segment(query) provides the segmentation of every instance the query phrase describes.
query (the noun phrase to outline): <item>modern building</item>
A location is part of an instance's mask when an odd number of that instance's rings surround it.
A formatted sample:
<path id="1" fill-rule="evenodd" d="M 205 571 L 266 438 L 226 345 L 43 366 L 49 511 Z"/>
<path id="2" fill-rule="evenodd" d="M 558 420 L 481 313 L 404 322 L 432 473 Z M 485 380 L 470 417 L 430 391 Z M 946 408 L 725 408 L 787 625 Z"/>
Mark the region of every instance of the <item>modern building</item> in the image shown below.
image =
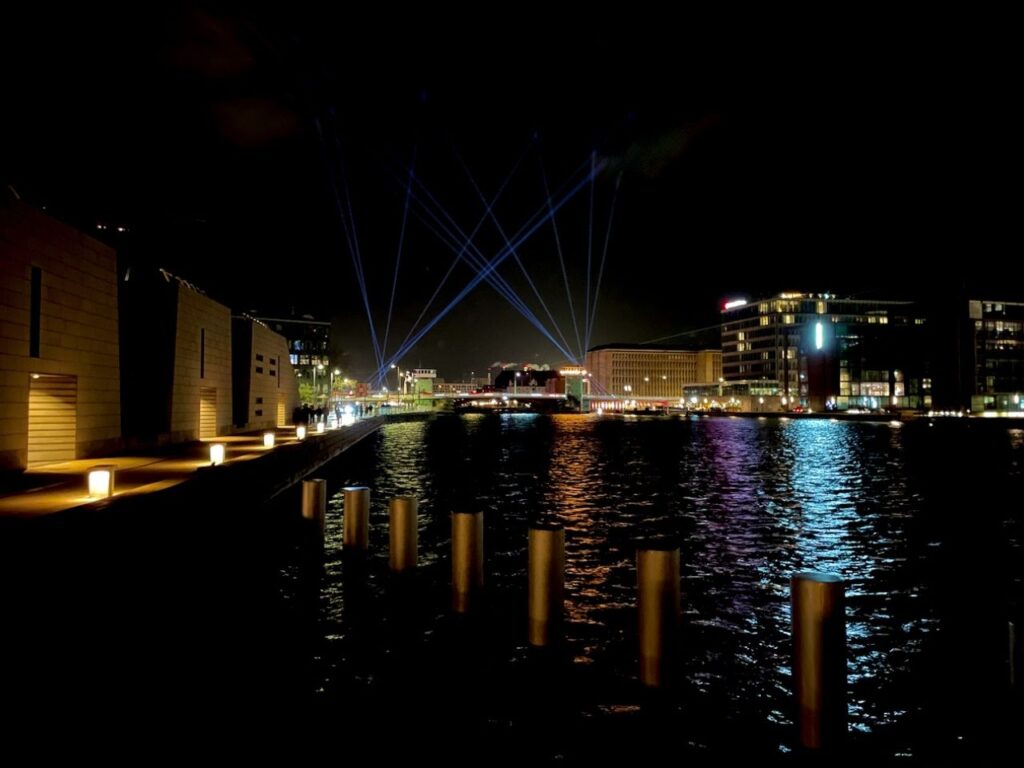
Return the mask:
<path id="1" fill-rule="evenodd" d="M 410 387 L 419 404 L 428 404 L 433 396 L 435 379 L 437 378 L 437 374 L 436 369 L 417 368 L 411 370 Z"/>
<path id="2" fill-rule="evenodd" d="M 559 377 L 558 371 L 545 370 L 502 370 L 495 378 L 493 387 L 497 391 L 504 391 L 508 393 L 531 394 L 546 394 L 548 381 Z"/>
<path id="3" fill-rule="evenodd" d="M 331 322 L 314 319 L 313 315 L 305 314 L 299 316 L 280 313 L 271 315 L 260 315 L 253 318 L 287 339 L 288 359 L 299 378 L 311 382 L 315 400 L 329 391 L 332 370 L 330 356 L 330 336 Z"/>
<path id="4" fill-rule="evenodd" d="M 166 271 L 131 268 L 119 283 L 121 321 L 123 427 L 126 441 L 130 446 L 137 447 L 183 442 L 215 437 L 232 431 L 231 312 L 191 283 Z"/>
<path id="5" fill-rule="evenodd" d="M 289 360 L 289 344 L 285 338 L 254 318 L 245 315 L 232 317 L 233 401 L 234 423 L 237 430 L 268 429 L 292 423 L 293 410 L 299 405 L 298 386 L 295 370 Z"/>
<path id="6" fill-rule="evenodd" d="M 1018 413 L 1024 410 L 1022 399 L 1024 395 L 1024 303 L 992 300 L 970 300 L 968 304 L 969 334 L 966 349 L 967 379 L 971 387 L 969 404 L 973 412 L 993 412 Z"/>
<path id="7" fill-rule="evenodd" d="M 118 330 L 117 255 L 112 249 L 18 200 L 0 201 L 0 470 L 17 469 L 103 454 L 121 448 L 120 356 Z"/>
<path id="8" fill-rule="evenodd" d="M 639 344 L 609 344 L 592 348 L 587 352 L 586 369 L 589 374 L 591 393 L 596 396 L 611 396 L 627 398 L 660 398 L 677 400 L 682 397 L 684 385 L 717 382 L 722 375 L 722 353 L 718 350 L 695 350 L 677 346 L 655 346 Z"/>
<path id="9" fill-rule="evenodd" d="M 783 401 L 815 409 L 836 408 L 923 408 L 931 406 L 931 383 L 928 328 L 924 311 L 912 302 L 838 298 L 829 294 L 783 293 L 773 298 L 753 301 L 739 300 L 727 302 L 722 311 L 722 375 L 726 383 L 762 381 L 776 386 Z"/>
<path id="10" fill-rule="evenodd" d="M 692 410 L 707 411 L 723 410 L 750 413 L 767 413 L 788 410 L 788 404 L 779 393 L 778 383 L 770 380 L 754 380 L 725 382 L 721 380 L 713 383 L 683 385 L 683 398 L 685 407 Z"/>
<path id="11" fill-rule="evenodd" d="M 448 382 L 443 379 L 439 378 L 434 380 L 433 385 L 433 390 L 435 394 L 445 395 L 468 394 L 476 391 L 477 385 L 471 382 Z"/>

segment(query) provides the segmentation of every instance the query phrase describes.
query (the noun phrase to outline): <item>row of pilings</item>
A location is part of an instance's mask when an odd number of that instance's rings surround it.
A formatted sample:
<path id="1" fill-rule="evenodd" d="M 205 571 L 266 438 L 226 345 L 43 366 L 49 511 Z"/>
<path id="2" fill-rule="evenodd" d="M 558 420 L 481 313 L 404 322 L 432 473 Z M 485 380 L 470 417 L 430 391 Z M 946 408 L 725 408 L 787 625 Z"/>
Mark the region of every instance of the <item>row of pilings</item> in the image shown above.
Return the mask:
<path id="1" fill-rule="evenodd" d="M 846 584 L 839 574 L 807 571 L 793 574 L 790 581 L 793 741 L 804 754 L 830 755 L 843 748 L 847 732 Z M 653 538 L 637 546 L 635 608 L 637 620 L 638 681 L 650 692 L 670 687 L 678 678 L 681 614 L 680 548 L 669 539 Z M 555 520 L 533 521 L 528 528 L 527 604 L 526 635 L 529 645 L 539 648 L 558 646 L 564 637 L 565 529 Z M 451 611 L 457 615 L 469 615 L 481 607 L 485 574 L 483 512 L 457 512 L 451 514 Z M 418 498 L 400 494 L 389 499 L 389 571 L 406 580 L 415 574 L 418 562 Z M 369 549 L 370 489 L 364 485 L 343 488 L 343 554 L 364 559 Z M 315 534 L 318 550 L 322 553 L 327 507 L 327 487 L 324 479 L 303 480 L 301 514 Z M 1020 689 L 1021 645 L 1020 621 L 1009 622 L 1009 669 L 1011 690 Z"/>

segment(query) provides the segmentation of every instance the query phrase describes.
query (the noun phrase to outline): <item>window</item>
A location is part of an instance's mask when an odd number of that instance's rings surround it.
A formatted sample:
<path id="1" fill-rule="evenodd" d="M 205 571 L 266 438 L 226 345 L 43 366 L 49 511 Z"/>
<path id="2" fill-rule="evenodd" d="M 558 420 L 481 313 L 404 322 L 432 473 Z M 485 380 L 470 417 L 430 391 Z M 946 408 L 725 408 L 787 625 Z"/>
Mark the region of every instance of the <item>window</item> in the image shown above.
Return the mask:
<path id="1" fill-rule="evenodd" d="M 256 360 L 259 362 L 263 362 L 265 357 L 261 354 L 256 353 Z"/>
<path id="2" fill-rule="evenodd" d="M 261 397 L 257 397 L 255 402 L 257 403 L 255 404 L 262 404 L 263 402 L 263 398 Z"/>
<path id="3" fill-rule="evenodd" d="M 258 374 L 262 374 L 263 372 L 263 367 L 259 366 L 258 365 L 255 369 L 255 372 Z"/>
<path id="4" fill-rule="evenodd" d="M 41 267 L 31 267 L 31 306 L 29 352 L 31 358 L 40 358 L 40 332 L 41 310 Z"/>
<path id="5" fill-rule="evenodd" d="M 261 409 L 256 409 L 254 412 L 256 416 L 262 416 L 263 414 L 263 410 Z"/>

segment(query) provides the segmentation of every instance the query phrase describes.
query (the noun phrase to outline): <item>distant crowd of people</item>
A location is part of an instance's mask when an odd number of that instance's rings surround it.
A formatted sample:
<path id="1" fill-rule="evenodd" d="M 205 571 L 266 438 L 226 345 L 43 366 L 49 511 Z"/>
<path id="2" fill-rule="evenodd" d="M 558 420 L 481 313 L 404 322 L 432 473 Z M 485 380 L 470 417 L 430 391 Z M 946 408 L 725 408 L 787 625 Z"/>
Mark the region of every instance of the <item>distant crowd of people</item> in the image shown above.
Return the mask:
<path id="1" fill-rule="evenodd" d="M 293 424 L 297 425 L 301 424 L 308 425 L 322 422 L 331 415 L 329 410 L 322 407 L 313 408 L 306 403 L 293 409 Z M 350 406 L 352 413 L 357 419 L 373 414 L 373 405 L 364 406 L 360 403 L 355 403 Z M 339 404 L 334 406 L 334 418 L 340 423 L 344 412 L 343 407 Z"/>

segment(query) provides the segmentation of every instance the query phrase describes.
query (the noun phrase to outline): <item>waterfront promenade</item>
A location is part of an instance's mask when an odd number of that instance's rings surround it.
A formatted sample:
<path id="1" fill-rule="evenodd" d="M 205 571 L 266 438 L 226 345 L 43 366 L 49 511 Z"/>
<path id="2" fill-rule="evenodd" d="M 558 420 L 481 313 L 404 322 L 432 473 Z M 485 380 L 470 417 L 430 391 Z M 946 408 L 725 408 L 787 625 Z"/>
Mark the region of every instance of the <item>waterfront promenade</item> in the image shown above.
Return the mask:
<path id="1" fill-rule="evenodd" d="M 0 519 L 34 518 L 72 510 L 83 511 L 103 509 L 120 500 L 164 491 L 208 473 L 215 473 L 218 477 L 238 479 L 246 475 L 270 496 L 300 479 L 303 475 L 347 449 L 378 428 L 386 421 L 386 417 L 372 417 L 346 427 L 319 434 L 311 433 L 302 441 L 297 440 L 294 426 L 276 428 L 274 448 L 263 447 L 263 433 L 219 437 L 174 447 L 166 451 L 76 460 L 32 469 L 0 486 Z M 100 499 L 90 497 L 87 491 L 86 475 L 90 468 L 102 465 L 115 467 L 115 492 L 113 497 Z M 211 466 L 209 445 L 221 442 L 225 447 L 225 463 L 216 467 Z M 250 472 L 243 471 L 242 464 L 254 463 Z"/>

